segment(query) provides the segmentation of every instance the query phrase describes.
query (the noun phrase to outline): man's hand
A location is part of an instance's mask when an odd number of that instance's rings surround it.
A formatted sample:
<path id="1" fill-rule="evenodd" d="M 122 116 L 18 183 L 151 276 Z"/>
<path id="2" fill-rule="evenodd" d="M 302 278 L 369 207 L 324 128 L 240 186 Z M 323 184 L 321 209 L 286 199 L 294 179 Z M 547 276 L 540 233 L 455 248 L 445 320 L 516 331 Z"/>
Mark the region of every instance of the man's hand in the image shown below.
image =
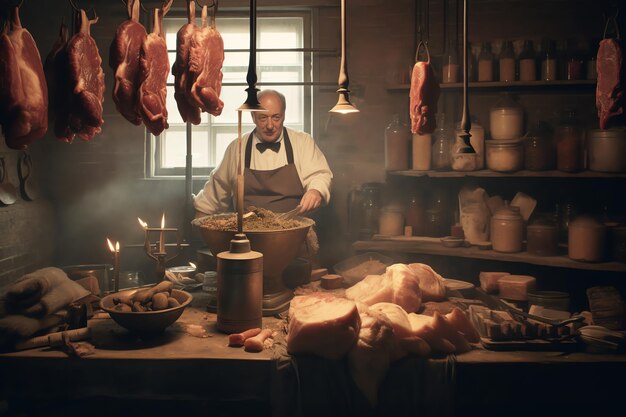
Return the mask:
<path id="1" fill-rule="evenodd" d="M 319 191 L 315 189 L 311 189 L 306 192 L 303 196 L 300 203 L 301 208 L 299 214 L 303 214 L 316 209 L 319 208 L 322 202 L 322 197 Z"/>

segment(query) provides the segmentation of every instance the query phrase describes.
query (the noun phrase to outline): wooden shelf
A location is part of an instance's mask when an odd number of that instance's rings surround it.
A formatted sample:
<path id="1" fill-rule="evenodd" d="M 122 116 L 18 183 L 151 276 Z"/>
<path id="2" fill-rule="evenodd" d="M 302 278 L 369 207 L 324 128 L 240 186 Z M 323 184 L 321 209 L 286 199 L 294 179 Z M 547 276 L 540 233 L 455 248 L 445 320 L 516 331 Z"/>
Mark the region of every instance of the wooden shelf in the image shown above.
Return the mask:
<path id="1" fill-rule="evenodd" d="M 496 82 L 471 82 L 468 84 L 468 88 L 473 89 L 485 89 L 532 88 L 549 88 L 554 87 L 558 88 L 565 87 L 591 87 L 596 85 L 596 80 L 557 80 L 553 81 L 532 81 Z M 386 87 L 388 91 L 407 91 L 411 88 L 409 84 L 393 84 Z M 443 90 L 449 90 L 462 89 L 463 83 L 442 83 L 439 87 Z"/>
<path id="2" fill-rule="evenodd" d="M 577 173 L 568 173 L 555 170 L 543 171 L 532 171 L 524 170 L 511 173 L 505 173 L 497 172 L 486 169 L 483 170 L 467 172 L 451 171 L 419 171 L 413 170 L 391 171 L 386 172 L 390 175 L 412 177 L 450 178 L 475 177 L 491 177 L 495 178 L 500 177 L 507 178 L 524 177 L 549 178 L 626 178 L 626 173 L 606 173 L 590 171 L 584 171 Z"/>
<path id="3" fill-rule="evenodd" d="M 492 260 L 493 261 L 514 262 L 545 266 L 583 270 L 610 272 L 626 272 L 626 263 L 613 262 L 593 263 L 588 263 L 575 261 L 564 255 L 544 257 L 529 254 L 525 252 L 513 253 L 502 253 L 491 250 L 481 250 L 474 246 L 469 247 L 447 248 L 442 245 L 439 238 L 421 237 L 387 236 L 375 235 L 372 241 L 355 241 L 352 246 L 357 251 L 378 251 L 436 255 L 465 258 Z"/>

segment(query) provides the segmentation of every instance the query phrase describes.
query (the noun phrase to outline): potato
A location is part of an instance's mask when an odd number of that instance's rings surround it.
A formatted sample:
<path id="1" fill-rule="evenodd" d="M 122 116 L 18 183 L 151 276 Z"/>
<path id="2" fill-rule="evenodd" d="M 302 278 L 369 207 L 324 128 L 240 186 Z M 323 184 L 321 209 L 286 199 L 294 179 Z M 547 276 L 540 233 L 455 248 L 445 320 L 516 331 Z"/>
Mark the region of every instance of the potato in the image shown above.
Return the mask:
<path id="1" fill-rule="evenodd" d="M 128 305 L 123 303 L 119 303 L 113 308 L 117 311 L 122 312 L 131 312 L 132 310 L 132 308 Z"/>
<path id="2" fill-rule="evenodd" d="M 163 310 L 168 308 L 168 297 L 167 292 L 159 292 L 152 297 L 152 306 L 153 310 Z"/>
<path id="3" fill-rule="evenodd" d="M 169 297 L 168 300 L 168 308 L 171 308 L 180 306 L 180 304 L 178 300 L 172 297 Z"/>

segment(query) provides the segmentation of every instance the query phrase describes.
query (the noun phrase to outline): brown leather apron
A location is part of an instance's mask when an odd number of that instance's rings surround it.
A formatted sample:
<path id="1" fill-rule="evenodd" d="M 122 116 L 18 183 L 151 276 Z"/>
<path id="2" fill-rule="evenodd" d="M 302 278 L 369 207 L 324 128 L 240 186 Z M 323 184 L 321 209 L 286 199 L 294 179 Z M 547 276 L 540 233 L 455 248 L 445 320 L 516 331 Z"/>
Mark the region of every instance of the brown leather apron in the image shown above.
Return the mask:
<path id="1" fill-rule="evenodd" d="M 244 188 L 244 208 L 251 205 L 277 212 L 286 212 L 296 207 L 300 202 L 304 193 L 303 187 L 294 163 L 293 149 L 286 128 L 283 128 L 283 138 L 287 159 L 287 165 L 271 170 L 256 170 L 250 169 L 253 141 L 256 128 L 251 134 L 247 142 L 245 151 Z"/>

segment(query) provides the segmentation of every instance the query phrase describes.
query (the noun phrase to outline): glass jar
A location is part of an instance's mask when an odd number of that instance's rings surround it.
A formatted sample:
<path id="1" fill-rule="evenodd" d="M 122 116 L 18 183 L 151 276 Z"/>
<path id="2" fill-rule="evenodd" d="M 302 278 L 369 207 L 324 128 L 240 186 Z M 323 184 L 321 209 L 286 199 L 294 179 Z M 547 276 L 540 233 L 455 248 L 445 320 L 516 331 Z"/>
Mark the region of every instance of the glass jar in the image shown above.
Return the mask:
<path id="1" fill-rule="evenodd" d="M 433 145 L 432 142 L 433 138 L 432 134 L 426 134 L 422 135 L 418 134 L 413 134 L 412 139 L 412 170 L 427 171 L 431 169 L 431 158 Z"/>
<path id="2" fill-rule="evenodd" d="M 554 256 L 558 254 L 558 247 L 559 235 L 557 226 L 555 224 L 544 221 L 536 221 L 527 227 L 527 250 L 529 254 L 540 256 Z"/>
<path id="3" fill-rule="evenodd" d="M 555 159 L 553 142 L 548 130 L 541 125 L 535 125 L 535 127 L 530 130 L 528 135 L 524 139 L 524 151 L 525 169 L 533 171 L 540 171 L 553 169 Z"/>
<path id="4" fill-rule="evenodd" d="M 481 48 L 478 58 L 478 82 L 489 82 L 494 81 L 493 69 L 494 61 L 494 56 L 491 50 L 491 46 L 489 42 L 483 42 Z"/>
<path id="5" fill-rule="evenodd" d="M 385 130 L 385 167 L 387 171 L 404 170 L 409 169 L 409 143 L 411 135 L 407 125 L 400 122 L 399 115 L 394 113 L 392 121 Z"/>
<path id="6" fill-rule="evenodd" d="M 450 170 L 451 166 L 451 157 L 452 145 L 455 139 L 454 131 L 445 125 L 445 117 L 443 113 L 437 113 L 437 127 L 434 133 L 434 142 L 432 148 L 432 169 L 440 171 Z"/>
<path id="7" fill-rule="evenodd" d="M 448 47 L 448 53 L 444 57 L 443 66 L 442 83 L 457 83 L 459 74 L 459 63 L 457 51 L 455 46 L 451 43 Z"/>
<path id="8" fill-rule="evenodd" d="M 578 211 L 576 207 L 573 202 L 569 201 L 564 201 L 559 203 L 557 207 L 558 218 L 559 236 L 560 240 L 567 243 L 568 237 L 569 225 L 577 215 Z"/>
<path id="9" fill-rule="evenodd" d="M 525 39 L 522 50 L 519 57 L 519 77 L 520 81 L 534 81 L 537 79 L 536 66 L 535 53 L 533 47 L 532 41 Z"/>
<path id="10" fill-rule="evenodd" d="M 387 236 L 399 236 L 404 234 L 405 219 L 402 206 L 393 204 L 382 207 L 380 212 L 379 221 L 379 234 Z"/>
<path id="11" fill-rule="evenodd" d="M 444 223 L 443 212 L 439 209 L 429 209 L 425 211 L 424 236 L 437 237 L 445 236 L 447 233 L 447 229 Z"/>
<path id="12" fill-rule="evenodd" d="M 568 236 L 568 256 L 572 259 L 580 261 L 597 262 L 604 260 L 606 233 L 606 226 L 595 219 L 591 217 L 581 216 L 572 221 L 569 225 Z"/>
<path id="13" fill-rule="evenodd" d="M 557 170 L 565 172 L 577 172 L 583 169 L 583 159 L 584 129 L 579 124 L 573 110 L 567 110 L 560 124 L 555 130 L 557 162 Z"/>
<path id="14" fill-rule="evenodd" d="M 553 81 L 557 79 L 557 64 L 555 44 L 553 40 L 545 40 L 542 45 L 541 72 L 541 79 L 545 81 Z"/>
<path id="15" fill-rule="evenodd" d="M 359 239 L 366 240 L 371 238 L 373 234 L 377 233 L 378 229 L 378 224 L 380 205 L 380 192 L 382 183 L 365 183 L 362 187 L 362 200 L 360 218 Z"/>
<path id="16" fill-rule="evenodd" d="M 615 173 L 626 172 L 626 130 L 623 128 L 603 129 L 593 129 L 589 130 L 587 135 L 588 141 L 589 169 L 593 171 L 604 172 L 611 172 Z"/>
<path id="17" fill-rule="evenodd" d="M 597 55 L 593 54 L 588 58 L 586 65 L 586 79 L 589 80 L 596 80 L 597 78 L 597 63 L 596 56 Z"/>
<path id="18" fill-rule="evenodd" d="M 522 107 L 510 97 L 509 93 L 502 93 L 497 101 L 490 111 L 490 125 L 491 137 L 496 140 L 517 139 L 523 136 L 524 132 L 523 124 L 524 118 L 524 113 Z"/>
<path id="19" fill-rule="evenodd" d="M 583 70 L 584 66 L 581 52 L 577 48 L 570 40 L 568 43 L 568 49 L 566 61 L 565 66 L 565 78 L 568 80 L 583 80 Z"/>
<path id="20" fill-rule="evenodd" d="M 425 214 L 422 200 L 419 194 L 416 191 L 409 194 L 405 218 L 405 224 L 412 227 L 412 234 L 416 236 L 423 235 L 424 231 Z"/>
<path id="21" fill-rule="evenodd" d="M 515 55 L 511 41 L 504 41 L 501 52 L 499 56 L 499 80 L 502 82 L 510 82 L 515 81 Z"/>
<path id="22" fill-rule="evenodd" d="M 522 250 L 523 234 L 523 226 L 524 222 L 518 207 L 512 206 L 506 206 L 503 208 L 499 209 L 491 219 L 490 229 L 491 235 L 491 241 L 493 250 L 498 252 L 511 253 L 519 252 Z"/>
<path id="23" fill-rule="evenodd" d="M 490 140 L 486 141 L 486 156 L 487 166 L 490 170 L 498 172 L 515 172 L 523 169 L 524 164 L 523 145 L 523 141 L 519 139 L 514 139 L 512 140 Z"/>

